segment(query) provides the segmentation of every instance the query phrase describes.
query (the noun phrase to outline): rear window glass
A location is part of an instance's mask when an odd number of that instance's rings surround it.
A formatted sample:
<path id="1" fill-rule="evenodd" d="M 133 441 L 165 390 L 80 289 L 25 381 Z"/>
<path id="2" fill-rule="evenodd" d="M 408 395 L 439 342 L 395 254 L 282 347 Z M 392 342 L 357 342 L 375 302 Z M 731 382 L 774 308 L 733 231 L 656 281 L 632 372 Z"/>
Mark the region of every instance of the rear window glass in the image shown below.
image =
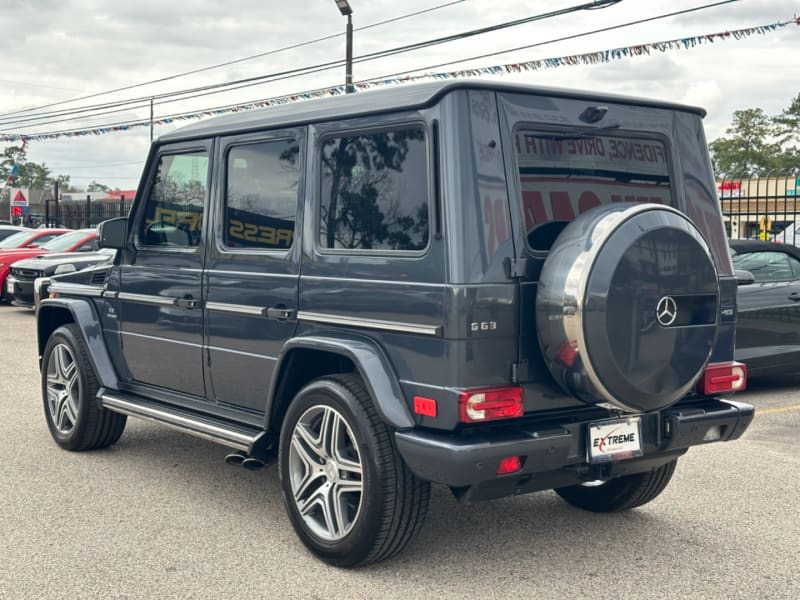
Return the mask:
<path id="1" fill-rule="evenodd" d="M 645 202 L 672 205 L 672 197 L 666 147 L 660 140 L 603 134 L 588 135 L 584 131 L 573 134 L 555 133 L 523 128 L 516 130 L 514 148 L 517 162 L 521 203 L 529 246 L 535 250 L 548 250 L 563 227 L 581 213 L 597 206 L 618 202 Z"/>
<path id="2" fill-rule="evenodd" d="M 329 138 L 323 142 L 321 152 L 321 187 L 319 241 L 321 248 L 329 249 L 396 251 L 421 251 L 427 247 L 429 236 L 427 152 L 425 133 L 423 127 L 410 126 L 388 131 L 349 135 Z"/>

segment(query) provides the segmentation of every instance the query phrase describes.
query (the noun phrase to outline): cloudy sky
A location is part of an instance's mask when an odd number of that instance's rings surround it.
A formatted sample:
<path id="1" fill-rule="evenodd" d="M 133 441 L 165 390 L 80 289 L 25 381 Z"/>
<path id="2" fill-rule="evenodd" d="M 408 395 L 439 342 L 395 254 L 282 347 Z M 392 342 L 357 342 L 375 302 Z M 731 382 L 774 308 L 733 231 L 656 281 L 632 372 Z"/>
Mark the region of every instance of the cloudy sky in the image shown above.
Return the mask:
<path id="1" fill-rule="evenodd" d="M 40 111 L 61 111 L 242 79 L 330 62 L 344 57 L 344 21 L 333 0 L 227 0 L 1 0 L 0 5 L 2 72 L 0 76 L 0 134 L 57 132 L 149 118 L 148 101 L 89 119 L 84 114 L 41 117 L 37 126 L 19 111 L 56 104 Z M 714 0 L 624 0 L 606 9 L 572 13 L 390 57 L 354 64 L 355 81 L 410 71 L 434 72 L 517 63 L 768 25 L 800 17 L 800 0 L 733 0 L 714 7 L 559 42 L 550 41 L 711 4 Z M 588 66 L 569 66 L 503 77 L 510 81 L 561 87 L 586 88 L 703 105 L 709 112 L 706 123 L 709 140 L 723 135 L 735 110 L 757 106 L 774 115 L 787 107 L 800 90 L 800 26 L 792 24 L 769 34 L 718 42 L 693 49 L 658 53 Z M 352 0 L 355 58 L 362 55 L 588 3 L 580 0 Z M 45 163 L 54 174 L 70 175 L 73 185 L 84 186 L 93 180 L 121 189 L 136 188 L 151 137 L 148 126 L 123 133 L 29 142 L 28 160 Z M 343 66 L 317 73 L 155 106 L 155 118 L 342 84 Z M 257 58 L 107 95 L 61 104 L 67 100 L 164 78 L 265 53 Z M 539 45 L 483 58 L 474 57 L 535 44 Z M 155 126 L 156 136 L 175 126 Z M 402 17 L 437 7 L 422 15 Z"/>

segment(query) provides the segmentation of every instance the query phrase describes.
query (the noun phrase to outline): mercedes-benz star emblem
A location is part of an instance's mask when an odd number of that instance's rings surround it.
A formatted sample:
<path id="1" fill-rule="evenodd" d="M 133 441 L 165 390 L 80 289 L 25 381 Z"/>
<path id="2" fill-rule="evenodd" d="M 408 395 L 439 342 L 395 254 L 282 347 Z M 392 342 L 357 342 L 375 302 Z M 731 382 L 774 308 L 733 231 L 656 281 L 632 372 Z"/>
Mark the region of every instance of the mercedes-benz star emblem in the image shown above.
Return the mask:
<path id="1" fill-rule="evenodd" d="M 667 327 L 673 324 L 677 317 L 677 306 L 675 300 L 669 296 L 664 296 L 659 301 L 656 308 L 656 316 L 659 323 L 662 327 Z"/>

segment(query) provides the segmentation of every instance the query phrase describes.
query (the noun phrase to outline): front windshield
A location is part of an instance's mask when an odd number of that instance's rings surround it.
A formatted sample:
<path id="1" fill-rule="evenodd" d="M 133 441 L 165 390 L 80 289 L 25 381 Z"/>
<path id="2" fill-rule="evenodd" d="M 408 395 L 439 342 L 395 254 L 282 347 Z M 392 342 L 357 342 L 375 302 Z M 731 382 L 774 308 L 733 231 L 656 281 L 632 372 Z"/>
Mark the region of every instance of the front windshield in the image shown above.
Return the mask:
<path id="1" fill-rule="evenodd" d="M 31 231 L 20 231 L 6 238 L 0 242 L 0 249 L 5 249 L 16 248 L 22 245 L 25 241 L 31 237 Z"/>
<path id="2" fill-rule="evenodd" d="M 85 231 L 75 231 L 61 235 L 41 245 L 41 248 L 47 251 L 64 251 L 68 250 L 87 236 L 89 232 Z"/>

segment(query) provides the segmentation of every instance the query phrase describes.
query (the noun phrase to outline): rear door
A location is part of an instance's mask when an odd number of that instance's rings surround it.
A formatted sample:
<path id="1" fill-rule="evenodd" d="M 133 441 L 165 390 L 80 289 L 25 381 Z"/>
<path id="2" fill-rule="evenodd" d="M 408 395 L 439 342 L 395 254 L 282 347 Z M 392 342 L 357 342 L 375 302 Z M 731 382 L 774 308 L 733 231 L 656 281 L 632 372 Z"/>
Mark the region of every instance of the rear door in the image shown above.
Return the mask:
<path id="1" fill-rule="evenodd" d="M 296 322 L 300 248 L 295 236 L 299 230 L 302 165 L 305 153 L 305 132 L 302 128 L 223 138 L 217 152 L 220 180 L 213 226 L 215 243 L 209 248 L 206 272 L 208 294 L 206 305 L 208 359 L 211 389 L 208 393 L 217 403 L 252 412 L 259 422 L 265 407 L 269 386 L 278 355 L 286 340 L 294 334 Z"/>

